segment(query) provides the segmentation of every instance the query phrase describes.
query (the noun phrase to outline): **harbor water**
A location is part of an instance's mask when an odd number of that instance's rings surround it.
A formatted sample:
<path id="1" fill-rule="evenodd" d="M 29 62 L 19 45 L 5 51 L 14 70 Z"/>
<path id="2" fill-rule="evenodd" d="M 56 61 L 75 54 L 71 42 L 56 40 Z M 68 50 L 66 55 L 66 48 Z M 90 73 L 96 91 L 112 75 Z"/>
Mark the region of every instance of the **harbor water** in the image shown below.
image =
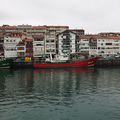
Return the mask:
<path id="1" fill-rule="evenodd" d="M 0 120 L 120 120 L 120 68 L 86 68 L 64 69 L 34 69 L 10 69 L 0 70 Z"/>

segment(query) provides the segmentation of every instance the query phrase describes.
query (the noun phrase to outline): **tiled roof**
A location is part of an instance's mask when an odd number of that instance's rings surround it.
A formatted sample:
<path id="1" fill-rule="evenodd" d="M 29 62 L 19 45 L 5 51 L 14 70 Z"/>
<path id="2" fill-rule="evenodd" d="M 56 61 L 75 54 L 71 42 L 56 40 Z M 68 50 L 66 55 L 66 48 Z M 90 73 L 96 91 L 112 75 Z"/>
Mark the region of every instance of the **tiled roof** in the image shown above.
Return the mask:
<path id="1" fill-rule="evenodd" d="M 65 27 L 69 28 L 69 26 L 46 26 L 45 24 L 45 27 L 50 27 L 61 28 L 59 27 L 63 28 Z"/>
<path id="2" fill-rule="evenodd" d="M 25 46 L 25 42 L 21 41 L 16 45 L 19 46 Z"/>
<path id="3" fill-rule="evenodd" d="M 35 35 L 34 38 L 44 38 L 44 36 L 40 35 Z"/>
<path id="4" fill-rule="evenodd" d="M 90 36 L 84 35 L 78 35 L 79 39 L 83 39 L 90 38 Z"/>
<path id="5" fill-rule="evenodd" d="M 103 34 L 120 34 L 119 32 L 104 32 L 102 33 L 103 32 L 99 33 L 100 35 Z"/>
<path id="6" fill-rule="evenodd" d="M 70 31 L 84 31 L 84 29 L 70 29 Z"/>
<path id="7" fill-rule="evenodd" d="M 6 36 L 15 37 L 22 37 L 20 36 L 24 35 L 24 33 L 12 32 L 7 34 L 6 35 Z"/>
<path id="8" fill-rule="evenodd" d="M 5 28 L 9 29 L 13 28 L 17 28 L 17 26 L 6 26 Z"/>
<path id="9" fill-rule="evenodd" d="M 17 28 L 17 26 L 16 26 L 0 26 L 1 29 L 8 28 L 6 29 Z"/>
<path id="10" fill-rule="evenodd" d="M 6 36 L 4 35 L 0 35 L 0 38 Z"/>
<path id="11" fill-rule="evenodd" d="M 28 42 L 32 42 L 34 40 L 32 39 L 27 39 L 24 41 Z"/>
<path id="12" fill-rule="evenodd" d="M 48 31 L 57 31 L 55 29 L 51 29 Z"/>
<path id="13" fill-rule="evenodd" d="M 33 28 L 38 29 L 44 29 L 46 27 L 44 26 L 33 26 Z"/>

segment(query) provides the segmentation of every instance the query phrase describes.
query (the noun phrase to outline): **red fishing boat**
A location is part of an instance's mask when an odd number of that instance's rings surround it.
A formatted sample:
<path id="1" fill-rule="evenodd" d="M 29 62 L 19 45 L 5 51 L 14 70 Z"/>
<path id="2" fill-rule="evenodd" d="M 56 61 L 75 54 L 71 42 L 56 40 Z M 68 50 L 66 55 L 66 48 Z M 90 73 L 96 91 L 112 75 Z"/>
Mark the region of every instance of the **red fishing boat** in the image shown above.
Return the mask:
<path id="1" fill-rule="evenodd" d="M 80 61 L 75 61 L 67 63 L 68 62 L 62 63 L 51 63 L 53 62 L 49 63 L 33 63 L 34 68 L 68 68 L 72 67 L 73 68 L 86 67 L 90 67 L 95 65 L 95 63 L 99 57 L 94 57 L 96 58 L 93 58 L 81 61 L 79 60 Z"/>

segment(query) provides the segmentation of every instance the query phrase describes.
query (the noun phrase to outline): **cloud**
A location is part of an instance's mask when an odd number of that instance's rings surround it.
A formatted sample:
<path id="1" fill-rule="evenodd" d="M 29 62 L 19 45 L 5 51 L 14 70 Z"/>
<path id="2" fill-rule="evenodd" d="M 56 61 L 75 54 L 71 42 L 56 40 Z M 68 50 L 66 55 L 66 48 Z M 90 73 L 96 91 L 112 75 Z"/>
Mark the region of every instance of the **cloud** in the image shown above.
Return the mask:
<path id="1" fill-rule="evenodd" d="M 81 29 L 81 28 L 85 29 L 86 33 L 96 33 L 104 31 L 111 31 L 111 28 L 115 30 L 120 31 L 120 27 L 119 23 L 120 19 L 119 15 L 120 7 L 119 8 L 120 1 L 118 0 L 75 0 L 73 1 L 67 0 L 22 0 L 18 1 L 14 0 L 3 0 L 0 9 L 0 21 L 1 25 L 5 23 L 7 23 L 11 25 L 25 24 L 40 25 L 67 25 L 71 28 L 77 28 Z"/>

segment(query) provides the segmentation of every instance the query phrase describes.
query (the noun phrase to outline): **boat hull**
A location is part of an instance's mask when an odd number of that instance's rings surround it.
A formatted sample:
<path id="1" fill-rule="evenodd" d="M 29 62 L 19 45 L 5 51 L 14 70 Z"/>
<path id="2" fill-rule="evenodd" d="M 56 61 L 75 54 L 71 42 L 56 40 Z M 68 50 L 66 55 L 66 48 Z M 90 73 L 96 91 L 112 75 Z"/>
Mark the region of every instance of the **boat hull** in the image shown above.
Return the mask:
<path id="1" fill-rule="evenodd" d="M 94 58 L 82 61 L 70 63 L 33 63 L 34 68 L 71 68 L 69 67 L 74 68 L 87 67 L 89 67 L 94 66 L 96 61 L 97 61 L 98 57 L 96 57 Z"/>
<path id="2" fill-rule="evenodd" d="M 6 69 L 10 68 L 11 64 L 12 66 L 13 60 L 11 59 L 8 60 L 0 61 L 0 69 Z"/>

